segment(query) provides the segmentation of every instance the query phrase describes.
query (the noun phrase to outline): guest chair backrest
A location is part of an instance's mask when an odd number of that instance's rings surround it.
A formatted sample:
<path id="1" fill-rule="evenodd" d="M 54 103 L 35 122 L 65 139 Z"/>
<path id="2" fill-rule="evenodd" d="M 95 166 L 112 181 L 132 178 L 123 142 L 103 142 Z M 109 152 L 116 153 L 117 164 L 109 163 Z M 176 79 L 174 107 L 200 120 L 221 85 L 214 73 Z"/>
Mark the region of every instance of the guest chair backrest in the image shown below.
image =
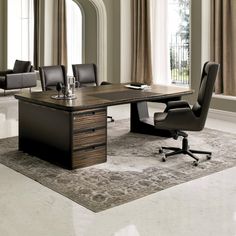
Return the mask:
<path id="1" fill-rule="evenodd" d="M 192 109 L 192 110 L 196 117 L 198 117 L 200 122 L 199 127 L 202 128 L 204 127 L 208 112 L 212 96 L 214 90 L 214 86 L 217 74 L 219 68 L 219 64 L 211 62 L 206 62 L 204 65 L 201 78 L 198 95 L 197 101 L 194 105 Z"/>
<path id="2" fill-rule="evenodd" d="M 65 67 L 62 65 L 56 65 L 54 66 L 48 66 L 40 67 L 39 70 L 41 82 L 43 92 L 44 91 L 51 90 L 55 90 L 56 88 L 57 83 L 60 82 L 65 85 L 66 85 L 66 76 Z"/>
<path id="3" fill-rule="evenodd" d="M 73 74 L 74 75 L 77 85 L 78 83 L 78 87 L 96 86 L 98 85 L 97 76 L 97 69 L 95 64 L 74 64 L 73 66 L 72 64 Z"/>

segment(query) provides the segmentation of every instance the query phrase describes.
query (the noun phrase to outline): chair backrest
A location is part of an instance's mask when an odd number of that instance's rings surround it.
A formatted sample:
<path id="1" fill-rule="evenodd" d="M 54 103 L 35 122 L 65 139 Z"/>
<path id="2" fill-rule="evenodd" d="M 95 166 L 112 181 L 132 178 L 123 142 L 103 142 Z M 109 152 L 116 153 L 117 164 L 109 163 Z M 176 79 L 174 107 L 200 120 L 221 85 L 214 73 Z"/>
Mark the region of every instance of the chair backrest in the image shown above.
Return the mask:
<path id="1" fill-rule="evenodd" d="M 96 65 L 94 64 L 74 64 L 73 66 L 72 64 L 73 74 L 74 76 L 77 83 L 78 83 L 78 87 L 96 86 L 98 85 L 97 76 L 97 72 Z"/>
<path id="2" fill-rule="evenodd" d="M 31 63 L 30 61 L 26 61 L 16 60 L 13 68 L 13 73 L 23 73 L 30 72 L 31 70 Z"/>
<path id="3" fill-rule="evenodd" d="M 218 71 L 219 67 L 219 64 L 212 62 L 206 62 L 204 65 L 199 89 L 197 101 L 194 105 L 192 109 L 192 110 L 196 117 L 200 118 L 199 119 L 200 125 L 199 123 L 200 129 L 204 127 L 208 112 L 213 92 L 214 92 L 214 86 Z"/>
<path id="4" fill-rule="evenodd" d="M 44 91 L 55 89 L 58 82 L 60 82 L 65 85 L 66 85 L 66 76 L 65 67 L 62 65 L 56 65 L 54 66 L 49 66 L 39 67 L 39 71 L 41 82 L 43 92 Z"/>

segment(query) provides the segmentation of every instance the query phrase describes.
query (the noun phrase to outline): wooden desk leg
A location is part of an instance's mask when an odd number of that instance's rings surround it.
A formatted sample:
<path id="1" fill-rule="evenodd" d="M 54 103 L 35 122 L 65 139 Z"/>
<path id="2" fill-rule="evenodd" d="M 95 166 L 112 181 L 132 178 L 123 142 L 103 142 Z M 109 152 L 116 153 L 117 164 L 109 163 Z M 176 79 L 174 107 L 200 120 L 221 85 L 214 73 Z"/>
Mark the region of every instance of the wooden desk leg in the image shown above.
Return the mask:
<path id="1" fill-rule="evenodd" d="M 167 130 L 163 130 L 157 129 L 155 128 L 153 118 L 150 118 L 149 115 L 148 109 L 147 102 L 139 102 L 137 103 L 131 103 L 131 107 L 130 112 L 131 110 L 130 119 L 130 130 L 131 132 L 144 134 L 160 136 L 166 137 L 170 137 L 171 136 L 171 132 Z"/>

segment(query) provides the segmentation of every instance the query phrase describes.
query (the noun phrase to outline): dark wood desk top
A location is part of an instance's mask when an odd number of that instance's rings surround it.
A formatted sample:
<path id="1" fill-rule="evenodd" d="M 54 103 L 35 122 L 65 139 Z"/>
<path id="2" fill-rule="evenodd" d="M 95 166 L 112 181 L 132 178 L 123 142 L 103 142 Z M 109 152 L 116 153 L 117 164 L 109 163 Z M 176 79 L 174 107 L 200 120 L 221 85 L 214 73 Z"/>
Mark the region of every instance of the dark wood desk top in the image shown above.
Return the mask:
<path id="1" fill-rule="evenodd" d="M 78 88 L 75 93 L 78 99 L 72 100 L 56 100 L 51 98 L 52 95 L 56 95 L 57 91 L 37 92 L 16 94 L 14 98 L 24 101 L 32 103 L 46 106 L 58 109 L 70 111 L 76 111 L 109 106 L 129 103 L 143 101 L 149 101 L 180 96 L 185 95 L 192 94 L 193 90 L 186 88 L 174 86 L 153 85 L 150 89 L 144 90 L 137 90 L 131 89 L 124 87 L 124 84 L 112 84 L 112 85 Z"/>

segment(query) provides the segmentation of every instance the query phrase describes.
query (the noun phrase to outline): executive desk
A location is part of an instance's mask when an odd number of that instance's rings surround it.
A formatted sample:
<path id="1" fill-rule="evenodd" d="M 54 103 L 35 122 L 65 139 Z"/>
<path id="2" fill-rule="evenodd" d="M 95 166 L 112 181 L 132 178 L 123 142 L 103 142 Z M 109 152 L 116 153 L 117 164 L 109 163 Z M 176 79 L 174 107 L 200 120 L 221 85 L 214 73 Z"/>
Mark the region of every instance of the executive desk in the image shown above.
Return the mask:
<path id="1" fill-rule="evenodd" d="M 107 106 L 131 103 L 131 109 L 130 126 L 131 132 L 135 132 L 168 136 L 167 132 L 161 131 L 154 128 L 152 119 L 149 118 L 147 106 L 147 101 L 165 101 L 169 99 L 178 99 L 183 95 L 191 94 L 193 90 L 179 87 L 171 87 L 156 85 L 147 90 L 135 90 L 129 89 L 120 84 L 118 85 L 112 85 L 93 87 L 80 88 L 76 89 L 77 100 L 57 100 L 50 98 L 57 93 L 53 91 L 26 93 L 14 95 L 19 101 L 19 150 L 26 152 L 69 169 L 79 168 L 105 162 L 107 157 Z"/>

